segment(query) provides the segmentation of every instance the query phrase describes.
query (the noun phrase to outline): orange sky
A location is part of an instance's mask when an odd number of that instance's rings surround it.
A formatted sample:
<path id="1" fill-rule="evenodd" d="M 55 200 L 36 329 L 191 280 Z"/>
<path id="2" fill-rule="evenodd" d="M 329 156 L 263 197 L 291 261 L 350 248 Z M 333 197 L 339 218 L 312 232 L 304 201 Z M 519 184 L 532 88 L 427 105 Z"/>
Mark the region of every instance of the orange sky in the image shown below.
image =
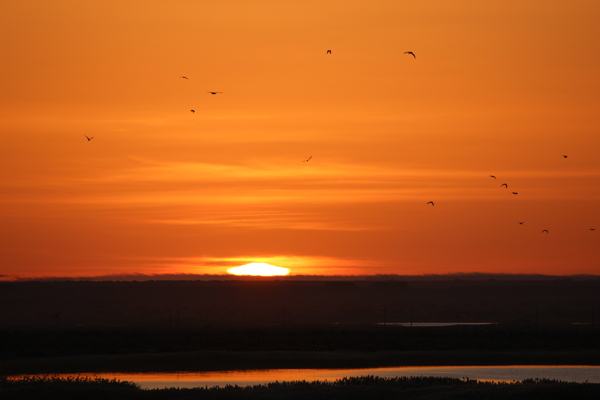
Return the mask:
<path id="1" fill-rule="evenodd" d="M 9 277 L 184 273 L 221 274 L 231 267 L 251 262 L 264 262 L 291 269 L 292 274 L 420 274 L 462 272 L 568 274 L 598 274 L 600 265 L 600 23 L 600 1 L 432 1 L 314 0 L 135 1 L 11 0 L 0 3 L 1 56 L 0 71 L 0 274 Z"/>

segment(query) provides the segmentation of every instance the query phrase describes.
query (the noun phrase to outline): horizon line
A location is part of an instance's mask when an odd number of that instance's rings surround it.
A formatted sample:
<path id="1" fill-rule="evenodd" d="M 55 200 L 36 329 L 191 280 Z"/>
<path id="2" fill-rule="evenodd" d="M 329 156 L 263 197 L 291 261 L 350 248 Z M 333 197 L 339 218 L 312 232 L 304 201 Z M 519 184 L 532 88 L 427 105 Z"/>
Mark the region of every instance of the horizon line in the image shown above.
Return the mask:
<path id="1" fill-rule="evenodd" d="M 600 280 L 600 275 L 588 274 L 553 275 L 530 273 L 521 273 L 517 274 L 511 273 L 454 272 L 439 274 L 398 274 L 322 275 L 299 274 L 280 276 L 267 276 L 220 274 L 193 274 L 187 273 L 157 274 L 129 273 L 92 276 L 80 276 L 68 277 L 64 276 L 44 277 L 28 277 L 0 275 L 0 282 L 37 282 L 92 281 L 96 282 L 109 281 L 211 281 L 218 280 L 225 281 L 258 280 L 263 281 L 272 280 L 298 281 L 302 280 L 317 281 L 354 281 L 358 280 L 379 281 L 393 280 L 416 281 L 470 280 L 476 281 L 493 280 Z"/>

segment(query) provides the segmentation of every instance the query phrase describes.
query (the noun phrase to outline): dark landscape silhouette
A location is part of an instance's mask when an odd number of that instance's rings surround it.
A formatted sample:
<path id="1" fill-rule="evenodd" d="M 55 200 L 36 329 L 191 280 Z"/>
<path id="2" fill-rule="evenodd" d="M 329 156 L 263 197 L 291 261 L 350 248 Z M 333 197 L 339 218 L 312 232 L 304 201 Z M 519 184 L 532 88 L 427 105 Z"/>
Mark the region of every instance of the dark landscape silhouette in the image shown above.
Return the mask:
<path id="1" fill-rule="evenodd" d="M 273 278 L 233 277 L 227 281 L 206 275 L 200 280 L 124 280 L 120 281 L 26 280 L 0 283 L 0 375 L 71 373 L 108 371 L 136 372 L 311 368 L 359 368 L 410 365 L 596 365 L 600 364 L 599 329 L 600 278 L 592 276 L 563 277 L 516 275 L 458 274 L 405 277 L 402 281 L 399 276 L 341 277 L 281 277 Z M 45 393 L 45 398 L 63 398 L 64 393 L 111 393 L 122 398 L 143 398 L 148 392 L 114 382 L 65 380 L 39 381 L 35 380 L 0 381 L 0 394 L 3 398 L 33 398 L 40 395 L 39 388 L 50 388 L 56 395 Z M 578 392 L 582 387 L 597 388 L 595 384 L 568 385 L 557 381 L 535 386 L 533 380 L 529 386 L 515 384 L 513 395 L 537 392 L 540 398 L 548 398 L 548 391 Z M 317 394 L 329 387 L 328 398 L 346 393 L 339 386 L 321 383 L 305 386 L 306 393 L 290 382 L 289 393 Z M 179 389 L 172 392 L 155 392 L 159 398 L 176 398 L 193 392 Z M 509 387 L 475 386 L 482 393 L 500 393 Z M 454 326 L 422 326 L 428 322 L 462 323 Z M 276 386 L 267 386 L 262 395 L 277 396 Z M 378 392 L 389 383 L 379 380 L 370 390 Z M 439 381 L 431 381 L 431 397 L 440 390 Z M 464 380 L 448 382 L 459 394 Z M 221 396 L 227 391 L 215 389 L 202 395 Z M 147 279 L 153 276 L 135 275 L 121 278 Z M 242 399 L 248 392 L 232 393 Z"/>
<path id="2" fill-rule="evenodd" d="M 535 323 L 554 324 L 594 323 L 592 310 L 600 303 L 600 280 L 480 280 L 455 279 L 450 281 L 358 280 L 292 281 L 270 278 L 269 280 L 193 281 L 114 281 L 95 282 L 75 281 L 38 281 L 0 282 L 0 328 L 105 327 L 135 327 L 162 328 L 175 326 L 198 327 L 209 325 L 258 326 L 266 324 L 282 324 L 284 316 L 286 325 L 320 324 L 374 324 L 388 322 L 485 322 L 531 325 Z"/>

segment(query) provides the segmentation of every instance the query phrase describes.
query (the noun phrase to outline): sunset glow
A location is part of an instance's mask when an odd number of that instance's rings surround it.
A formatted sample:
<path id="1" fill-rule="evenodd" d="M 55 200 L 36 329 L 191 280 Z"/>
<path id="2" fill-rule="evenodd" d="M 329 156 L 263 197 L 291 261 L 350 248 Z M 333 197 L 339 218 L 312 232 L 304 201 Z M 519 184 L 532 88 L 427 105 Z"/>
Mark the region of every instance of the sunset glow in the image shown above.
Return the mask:
<path id="1" fill-rule="evenodd" d="M 245 265 L 228 269 L 227 272 L 234 275 L 262 276 L 284 276 L 289 274 L 290 270 L 286 268 L 278 267 L 269 264 L 263 263 L 250 263 Z"/>
<path id="2" fill-rule="evenodd" d="M 600 23 L 600 2 L 559 0 L 532 2 L 512 0 L 350 1 L 194 1 L 130 0 L 126 1 L 18 0 L 0 4 L 0 29 L 3 35 L 0 101 L 0 279 L 179 273 L 215 274 L 254 259 L 289 266 L 295 274 L 343 275 L 481 273 L 597 274 L 600 263 L 600 112 Z"/>

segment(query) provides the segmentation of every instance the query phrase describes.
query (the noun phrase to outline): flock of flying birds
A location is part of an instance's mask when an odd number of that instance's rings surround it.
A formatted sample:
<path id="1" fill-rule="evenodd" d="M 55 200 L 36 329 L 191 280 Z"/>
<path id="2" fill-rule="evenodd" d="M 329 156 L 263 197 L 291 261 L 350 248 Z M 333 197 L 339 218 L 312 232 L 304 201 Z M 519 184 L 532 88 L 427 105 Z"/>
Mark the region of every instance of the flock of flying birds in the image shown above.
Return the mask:
<path id="1" fill-rule="evenodd" d="M 206 93 L 213 95 L 221 94 L 224 92 L 218 91 L 209 91 Z M 403 53 L 413 56 L 414 59 L 416 59 L 416 55 L 411 51 L 407 51 Z M 308 162 L 313 158 L 312 154 L 308 159 L 301 161 L 304 162 Z M 87 135 L 83 135 L 86 137 L 87 141 L 91 141 L 94 137 L 88 137 Z M 508 189 L 508 183 L 504 183 L 500 186 Z M 430 201 L 425 204 L 427 205 L 431 204 L 433 207 L 436 204 L 432 201 Z M 325 54 L 332 54 L 332 50 L 328 49 Z M 549 233 L 549 230 L 545 229 L 540 232 L 543 233 Z M 184 79 L 189 80 L 188 76 L 181 76 L 180 78 Z M 490 175 L 491 178 L 496 179 L 498 178 L 494 175 Z M 589 228 L 590 231 L 595 231 L 597 228 Z M 518 195 L 518 192 L 513 191 L 512 194 L 514 195 Z M 195 113 L 196 111 L 195 109 L 191 109 L 190 112 Z M 524 224 L 524 221 L 520 221 L 519 224 L 522 225 Z M 568 155 L 563 155 L 563 158 L 568 158 Z"/>
<path id="2" fill-rule="evenodd" d="M 221 94 L 224 92 L 218 91 L 209 91 L 206 93 L 213 95 Z M 407 51 L 403 54 L 408 54 L 413 56 L 416 60 L 416 55 L 411 51 Z M 86 135 L 84 135 L 88 141 L 90 141 L 95 137 L 89 137 Z M 325 54 L 332 54 L 332 50 L 328 49 Z M 190 79 L 186 76 L 181 76 L 180 78 L 188 80 Z M 303 161 L 304 162 L 309 162 L 312 157 L 312 154 L 308 159 Z M 190 110 L 191 114 L 196 112 L 195 108 Z"/>
<path id="3" fill-rule="evenodd" d="M 504 189 L 508 189 L 508 184 L 503 182 L 500 186 L 506 188 Z M 427 205 L 431 204 L 433 207 L 436 204 L 432 201 L 430 201 L 425 204 Z M 549 233 L 549 229 L 545 229 L 540 232 L 542 233 Z M 494 179 L 498 178 L 494 175 L 490 175 L 489 177 Z M 596 228 L 590 228 L 587 230 L 593 231 L 597 230 L 596 229 Z M 522 221 L 517 222 L 521 225 L 522 225 L 526 222 Z M 512 194 L 514 195 L 518 195 L 518 192 L 513 191 Z M 568 155 L 563 155 L 563 158 L 568 158 Z"/>

